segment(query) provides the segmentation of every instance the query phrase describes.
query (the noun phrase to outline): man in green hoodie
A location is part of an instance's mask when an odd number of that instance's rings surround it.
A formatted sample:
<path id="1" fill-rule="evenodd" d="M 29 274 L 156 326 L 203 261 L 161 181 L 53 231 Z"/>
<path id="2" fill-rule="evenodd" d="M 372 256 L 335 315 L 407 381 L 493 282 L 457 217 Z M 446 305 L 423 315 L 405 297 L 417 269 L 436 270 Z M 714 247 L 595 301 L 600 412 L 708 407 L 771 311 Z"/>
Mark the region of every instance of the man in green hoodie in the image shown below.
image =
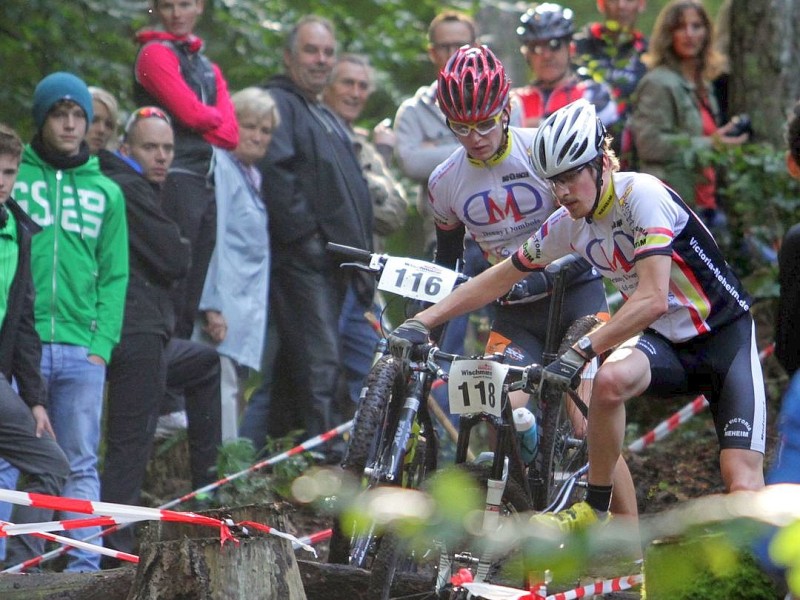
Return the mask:
<path id="1" fill-rule="evenodd" d="M 42 230 L 32 241 L 32 269 L 35 291 L 35 327 L 43 343 L 41 369 L 46 382 L 51 420 L 57 441 L 69 460 L 70 473 L 62 491 L 62 496 L 92 500 L 101 499 L 97 463 L 106 364 L 120 335 L 128 276 L 128 246 L 124 199 L 119 186 L 101 173 L 97 157 L 91 155 L 83 138 L 92 119 L 92 99 L 85 83 L 73 74 L 58 71 L 42 79 L 34 90 L 33 115 L 38 132 L 25 148 L 14 192 L 16 201 Z M 69 556 L 67 571 L 89 571 L 99 569 L 99 555 L 73 549 Z M 84 528 L 69 532 L 77 539 L 96 533 L 100 528 Z M 77 518 L 82 515 L 62 512 L 62 518 Z"/>

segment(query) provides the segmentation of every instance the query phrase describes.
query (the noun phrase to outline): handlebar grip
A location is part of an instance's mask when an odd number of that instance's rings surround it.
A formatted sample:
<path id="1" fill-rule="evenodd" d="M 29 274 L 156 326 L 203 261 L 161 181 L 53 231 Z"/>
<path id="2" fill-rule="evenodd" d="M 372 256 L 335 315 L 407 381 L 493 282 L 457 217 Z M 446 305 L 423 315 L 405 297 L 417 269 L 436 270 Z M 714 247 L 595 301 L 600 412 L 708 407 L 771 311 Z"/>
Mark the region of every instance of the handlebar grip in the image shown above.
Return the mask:
<path id="1" fill-rule="evenodd" d="M 566 270 L 577 262 L 581 260 L 582 257 L 576 253 L 572 253 L 554 260 L 545 267 L 545 271 L 551 275 L 555 275 L 561 271 Z"/>
<path id="2" fill-rule="evenodd" d="M 345 245 L 328 242 L 326 246 L 326 250 L 331 253 L 337 254 L 341 256 L 345 259 L 369 264 L 372 256 L 372 252 L 365 250 Z"/>
<path id="3" fill-rule="evenodd" d="M 432 348 L 434 348 L 436 344 L 424 344 L 413 348 L 411 354 L 410 359 L 414 361 L 421 361 L 426 359 Z"/>

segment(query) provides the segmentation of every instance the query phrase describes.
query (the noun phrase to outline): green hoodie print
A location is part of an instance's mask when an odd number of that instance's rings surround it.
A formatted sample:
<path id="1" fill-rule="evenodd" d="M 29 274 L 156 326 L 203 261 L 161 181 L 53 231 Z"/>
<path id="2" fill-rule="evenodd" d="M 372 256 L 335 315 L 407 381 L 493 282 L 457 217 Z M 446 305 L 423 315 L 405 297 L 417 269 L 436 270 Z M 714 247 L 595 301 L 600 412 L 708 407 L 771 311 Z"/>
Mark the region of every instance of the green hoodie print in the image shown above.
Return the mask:
<path id="1" fill-rule="evenodd" d="M 62 343 L 87 347 L 90 354 L 96 354 L 108 362 L 113 348 L 120 338 L 128 276 L 128 245 L 124 198 L 118 185 L 100 172 L 98 159 L 93 156 L 84 164 L 70 169 L 57 169 L 44 161 L 29 144 L 25 148 L 13 196 L 23 209 L 43 230 L 32 239 L 32 267 L 35 291 L 35 318 L 37 332 L 44 343 Z"/>

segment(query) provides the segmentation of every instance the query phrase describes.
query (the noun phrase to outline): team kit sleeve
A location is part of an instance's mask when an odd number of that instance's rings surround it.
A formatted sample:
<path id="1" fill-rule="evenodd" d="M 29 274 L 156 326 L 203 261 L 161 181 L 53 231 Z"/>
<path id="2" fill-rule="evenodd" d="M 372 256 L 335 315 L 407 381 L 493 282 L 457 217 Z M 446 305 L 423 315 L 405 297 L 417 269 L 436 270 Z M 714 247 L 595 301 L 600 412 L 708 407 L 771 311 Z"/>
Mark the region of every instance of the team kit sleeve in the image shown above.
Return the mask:
<path id="1" fill-rule="evenodd" d="M 447 160 L 436 168 L 431 174 L 428 181 L 428 200 L 434 219 L 436 227 L 443 230 L 453 230 L 463 225 L 453 207 L 451 199 L 453 189 L 457 187 L 456 183 L 449 179 L 445 179 L 445 175 L 451 171 L 453 167 L 452 160 Z"/>
<path id="2" fill-rule="evenodd" d="M 656 179 L 642 174 L 636 181 L 636 195 L 623 192 L 621 197 L 626 200 L 621 204 L 630 221 L 634 242 L 634 260 L 654 255 L 672 255 L 672 242 L 687 216 L 681 208 L 671 197 L 664 185 Z"/>
<path id="3" fill-rule="evenodd" d="M 565 209 L 560 208 L 550 216 L 536 232 L 531 235 L 511 257 L 512 264 L 520 271 L 531 272 L 545 267 L 554 260 L 575 251 L 570 241 L 571 235 L 571 227 L 570 218 Z"/>

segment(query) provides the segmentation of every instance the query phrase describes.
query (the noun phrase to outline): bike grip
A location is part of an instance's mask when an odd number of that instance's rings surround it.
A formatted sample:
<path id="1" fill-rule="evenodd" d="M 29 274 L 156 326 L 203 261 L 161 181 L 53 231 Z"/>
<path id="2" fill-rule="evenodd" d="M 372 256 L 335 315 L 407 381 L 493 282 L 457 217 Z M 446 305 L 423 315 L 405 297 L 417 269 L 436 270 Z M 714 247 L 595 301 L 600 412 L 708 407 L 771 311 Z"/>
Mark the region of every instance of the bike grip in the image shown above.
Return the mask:
<path id="1" fill-rule="evenodd" d="M 422 344 L 424 345 L 414 346 L 411 351 L 410 359 L 414 361 L 421 361 L 426 359 L 431 350 L 435 345 L 433 344 Z"/>
<path id="2" fill-rule="evenodd" d="M 337 244 L 329 241 L 326 246 L 327 251 L 341 256 L 345 259 L 369 264 L 372 254 L 370 251 L 345 245 Z"/>
<path id="3" fill-rule="evenodd" d="M 554 275 L 563 270 L 565 270 L 580 260 L 581 260 L 581 256 L 576 253 L 572 253 L 554 260 L 545 267 L 545 271 L 549 274 Z"/>

